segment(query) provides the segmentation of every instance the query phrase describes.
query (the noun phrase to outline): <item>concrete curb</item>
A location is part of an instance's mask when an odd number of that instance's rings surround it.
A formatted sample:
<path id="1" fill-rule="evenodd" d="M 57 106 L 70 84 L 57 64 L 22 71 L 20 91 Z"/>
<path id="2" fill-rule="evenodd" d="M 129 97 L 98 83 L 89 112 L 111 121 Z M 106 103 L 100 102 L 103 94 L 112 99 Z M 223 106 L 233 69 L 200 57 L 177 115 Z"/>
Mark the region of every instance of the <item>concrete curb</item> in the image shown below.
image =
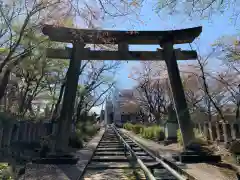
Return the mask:
<path id="1" fill-rule="evenodd" d="M 105 131 L 105 128 L 102 128 L 98 134 L 98 135 L 93 138 L 87 145 L 86 148 L 81 149 L 79 155 L 79 160 L 77 164 L 77 168 L 82 172 L 78 172 L 78 175 L 77 180 L 80 180 L 83 175 L 85 171 L 87 166 L 92 158 L 97 147 L 102 138 Z"/>

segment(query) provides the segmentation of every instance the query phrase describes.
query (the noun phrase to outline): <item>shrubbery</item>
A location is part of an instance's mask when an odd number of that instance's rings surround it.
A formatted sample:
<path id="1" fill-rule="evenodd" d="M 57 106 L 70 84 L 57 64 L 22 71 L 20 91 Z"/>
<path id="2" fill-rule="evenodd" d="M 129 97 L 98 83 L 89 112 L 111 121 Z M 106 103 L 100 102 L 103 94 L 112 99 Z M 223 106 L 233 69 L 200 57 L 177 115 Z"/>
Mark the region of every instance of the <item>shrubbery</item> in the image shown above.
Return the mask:
<path id="1" fill-rule="evenodd" d="M 72 135 L 69 139 L 69 144 L 68 144 L 70 147 L 79 149 L 83 147 L 83 141 L 79 136 L 78 138 L 77 134 Z"/>
<path id="2" fill-rule="evenodd" d="M 127 130 L 132 131 L 132 129 L 134 125 L 130 123 L 125 123 L 123 126 L 123 128 Z"/>
<path id="3" fill-rule="evenodd" d="M 135 134 L 139 134 L 143 137 L 147 139 L 156 140 L 164 140 L 164 132 L 162 128 L 160 126 L 156 125 L 149 126 L 147 127 L 141 124 L 137 124 L 125 123 L 123 126 L 124 129 L 134 132 Z M 207 140 L 200 134 L 198 133 L 196 129 L 194 129 L 194 132 L 195 138 L 192 142 L 192 143 L 202 145 L 204 146 L 208 144 Z M 177 141 L 181 146 L 183 143 L 183 141 L 182 136 L 179 128 L 177 131 Z"/>
<path id="4" fill-rule="evenodd" d="M 13 173 L 10 167 L 7 163 L 0 163 L 0 179 L 11 180 L 13 180 Z"/>
<path id="5" fill-rule="evenodd" d="M 94 125 L 88 122 L 84 123 L 79 123 L 76 130 L 71 136 L 69 140 L 69 146 L 73 148 L 82 148 L 84 144 L 84 141 L 86 141 L 90 138 L 94 136 L 100 129 L 100 127 L 96 125 Z"/>
<path id="6" fill-rule="evenodd" d="M 159 126 L 156 125 L 150 126 L 147 127 L 141 124 L 137 124 L 125 123 L 123 126 L 124 129 L 131 131 L 137 134 L 139 134 L 143 137 L 148 139 L 157 140 L 163 140 L 164 138 L 164 134 L 163 129 Z"/>
<path id="7" fill-rule="evenodd" d="M 208 145 L 208 143 L 206 139 L 200 134 L 198 132 L 195 128 L 194 130 L 194 134 L 195 138 L 192 142 L 193 143 L 205 146 L 206 145 Z M 177 142 L 181 145 L 183 145 L 183 141 L 182 136 L 179 128 L 177 131 Z"/>

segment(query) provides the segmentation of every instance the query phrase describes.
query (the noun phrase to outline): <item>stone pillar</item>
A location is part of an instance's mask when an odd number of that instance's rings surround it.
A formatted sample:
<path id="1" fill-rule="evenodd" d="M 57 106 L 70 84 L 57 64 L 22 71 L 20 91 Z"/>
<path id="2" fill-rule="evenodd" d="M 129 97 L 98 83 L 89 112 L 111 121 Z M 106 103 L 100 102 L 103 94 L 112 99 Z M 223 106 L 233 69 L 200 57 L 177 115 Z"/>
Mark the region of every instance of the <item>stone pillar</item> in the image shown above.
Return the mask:
<path id="1" fill-rule="evenodd" d="M 240 137 L 240 131 L 238 122 L 234 125 L 236 134 L 236 139 L 239 139 Z"/>
<path id="2" fill-rule="evenodd" d="M 38 136 L 40 140 L 43 135 L 43 123 L 40 123 L 39 125 Z"/>
<path id="3" fill-rule="evenodd" d="M 42 131 L 41 132 L 42 127 L 42 123 L 38 123 L 37 135 L 38 139 L 40 139 L 42 135 L 41 133 Z"/>
<path id="4" fill-rule="evenodd" d="M 203 126 L 204 131 L 204 135 L 206 139 L 209 139 L 209 136 L 208 125 L 205 121 L 203 125 L 204 127 Z"/>
<path id="5" fill-rule="evenodd" d="M 224 139 L 224 143 L 227 143 L 228 141 L 228 136 L 227 127 L 226 123 L 222 123 L 223 133 Z"/>
<path id="6" fill-rule="evenodd" d="M 31 130 L 32 126 L 31 128 L 31 123 L 28 123 L 28 127 L 27 125 L 28 129 L 27 127 L 26 139 L 29 144 L 30 142 L 30 138 Z"/>
<path id="7" fill-rule="evenodd" d="M 239 135 L 239 139 L 240 137 L 240 123 L 237 123 Z"/>
<path id="8" fill-rule="evenodd" d="M 39 125 L 39 129 L 38 134 L 40 140 L 44 135 L 45 137 L 45 130 L 44 123 L 42 123 Z"/>
<path id="9" fill-rule="evenodd" d="M 231 128 L 231 134 L 232 140 L 236 140 L 236 130 L 234 126 L 235 126 L 235 123 L 232 123 L 230 124 Z"/>
<path id="10" fill-rule="evenodd" d="M 216 122 L 216 130 L 217 140 L 221 141 L 221 136 L 220 131 L 219 124 L 220 123 Z"/>
<path id="11" fill-rule="evenodd" d="M 29 136 L 30 134 L 30 138 L 29 138 L 31 143 L 32 142 L 34 141 L 33 132 L 34 134 L 34 130 L 35 126 L 34 128 L 34 123 L 31 123 L 31 130 Z"/>
<path id="12" fill-rule="evenodd" d="M 42 134 L 43 136 L 47 136 L 47 128 L 45 123 L 43 123 Z"/>
<path id="13" fill-rule="evenodd" d="M 23 122 L 23 130 L 24 128 L 23 133 L 23 139 L 21 139 L 25 142 L 29 141 L 28 140 L 28 130 L 29 126 L 28 122 Z"/>
<path id="14" fill-rule="evenodd" d="M 0 128 L 0 150 L 3 146 L 3 128 Z"/>
<path id="15" fill-rule="evenodd" d="M 19 141 L 24 141 L 24 137 L 25 125 L 23 122 L 20 122 L 19 125 Z"/>
<path id="16" fill-rule="evenodd" d="M 52 153 L 54 153 L 56 145 L 56 139 L 57 141 L 56 137 L 57 139 L 58 127 L 58 123 L 56 122 L 54 122 L 52 126 L 51 142 L 51 147 L 50 148 Z"/>
<path id="17" fill-rule="evenodd" d="M 214 136 L 213 138 L 214 134 L 213 136 L 212 126 L 211 122 L 208 122 L 208 126 L 209 138 L 211 141 L 214 141 Z"/>
<path id="18" fill-rule="evenodd" d="M 228 122 L 226 125 L 227 129 L 228 138 L 228 142 L 230 140 L 232 140 L 231 126 Z"/>
<path id="19" fill-rule="evenodd" d="M 199 133 L 203 134 L 201 133 L 203 133 L 201 123 L 198 123 L 198 129 Z"/>
<path id="20" fill-rule="evenodd" d="M 34 127 L 34 123 L 31 122 L 29 125 L 28 137 L 28 141 L 29 143 L 33 142 L 33 137 Z"/>
<path id="21" fill-rule="evenodd" d="M 208 125 L 208 127 L 210 135 L 210 139 L 211 141 L 215 141 L 215 140 L 217 136 L 216 129 L 216 125 L 215 125 L 211 122 L 209 122 Z"/>
<path id="22" fill-rule="evenodd" d="M 3 133 L 3 143 L 4 153 L 9 153 L 10 151 L 10 147 L 12 136 L 13 125 L 8 125 L 4 128 Z"/>
<path id="23" fill-rule="evenodd" d="M 19 135 L 20 125 L 19 124 L 15 124 L 14 132 L 15 130 L 14 134 L 13 141 L 18 141 L 19 139 Z"/>
<path id="24" fill-rule="evenodd" d="M 37 127 L 36 123 L 33 124 L 32 135 L 32 141 L 35 142 L 36 142 L 37 138 L 36 137 L 36 131 Z"/>
<path id="25" fill-rule="evenodd" d="M 36 125 L 35 132 L 35 138 L 36 142 L 39 142 L 40 138 L 39 134 L 40 126 L 42 124 L 39 123 L 34 124 Z"/>
<path id="26" fill-rule="evenodd" d="M 54 123 L 53 124 L 52 134 L 55 135 L 53 136 L 57 135 L 58 129 L 58 125 L 56 122 Z"/>

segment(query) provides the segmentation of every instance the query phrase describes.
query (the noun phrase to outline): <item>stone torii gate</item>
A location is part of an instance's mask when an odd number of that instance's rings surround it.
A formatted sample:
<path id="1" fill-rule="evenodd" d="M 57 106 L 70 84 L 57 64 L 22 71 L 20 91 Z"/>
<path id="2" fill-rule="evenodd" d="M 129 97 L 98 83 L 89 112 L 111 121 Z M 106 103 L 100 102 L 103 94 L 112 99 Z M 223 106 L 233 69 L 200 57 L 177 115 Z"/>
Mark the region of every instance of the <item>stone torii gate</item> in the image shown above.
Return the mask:
<path id="1" fill-rule="evenodd" d="M 196 51 L 191 51 L 175 50 L 173 47 L 174 44 L 192 43 L 196 37 L 200 35 L 202 31 L 202 27 L 198 27 L 178 30 L 166 31 L 121 31 L 99 30 L 77 29 L 62 27 L 57 27 L 49 25 L 45 25 L 42 31 L 44 35 L 48 35 L 50 40 L 60 42 L 69 43 L 73 43 L 73 48 L 59 49 L 47 49 L 47 58 L 71 59 L 67 75 L 67 79 L 62 108 L 59 123 L 57 142 L 57 148 L 63 151 L 66 147 L 68 143 L 68 139 L 71 128 L 73 110 L 80 70 L 81 60 L 165 60 L 167 67 L 171 89 L 178 121 L 183 139 L 183 144 L 184 150 L 194 137 L 193 130 L 193 125 L 189 113 L 180 76 L 179 69 L 178 70 L 177 60 L 192 60 L 197 58 L 197 54 Z M 86 44 L 118 44 L 118 51 L 95 51 L 85 47 Z M 163 49 L 157 49 L 157 51 L 129 51 L 129 44 L 134 45 L 149 45 L 158 44 Z"/>

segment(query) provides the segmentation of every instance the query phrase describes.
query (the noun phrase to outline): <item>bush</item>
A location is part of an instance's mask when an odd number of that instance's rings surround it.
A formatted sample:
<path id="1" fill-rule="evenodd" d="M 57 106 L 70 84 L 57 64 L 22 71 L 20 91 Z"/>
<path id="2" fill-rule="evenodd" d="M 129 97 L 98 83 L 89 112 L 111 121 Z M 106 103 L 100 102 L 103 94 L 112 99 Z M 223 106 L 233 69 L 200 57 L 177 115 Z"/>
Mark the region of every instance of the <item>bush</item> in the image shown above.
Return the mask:
<path id="1" fill-rule="evenodd" d="M 127 130 L 132 131 L 133 127 L 133 124 L 129 123 L 125 123 L 123 126 L 123 128 Z"/>
<path id="2" fill-rule="evenodd" d="M 161 127 L 156 125 L 150 126 L 147 127 L 141 124 L 138 124 L 134 125 L 130 123 L 126 123 L 123 125 L 124 129 L 134 132 L 135 134 L 139 134 L 143 137 L 147 139 L 158 140 L 163 140 L 164 138 L 164 133 Z"/>
<path id="3" fill-rule="evenodd" d="M 0 163 L 0 179 L 13 180 L 13 174 L 12 170 L 8 164 L 6 163 Z"/>
<path id="4" fill-rule="evenodd" d="M 100 130 L 100 126 L 98 125 L 96 125 L 89 121 L 85 121 L 87 122 L 80 122 L 76 125 L 76 129 L 74 134 L 76 134 L 73 136 L 77 136 L 80 141 L 85 142 L 87 141 L 92 137 Z"/>
<path id="5" fill-rule="evenodd" d="M 204 139 L 204 137 L 195 130 L 197 129 L 194 129 L 194 134 L 195 138 L 191 141 L 191 143 L 201 145 L 199 146 L 204 146 L 208 145 L 208 143 L 206 139 Z M 183 145 L 183 141 L 181 131 L 180 133 L 180 129 L 178 129 L 177 132 L 177 142 L 181 145 Z"/>
<path id="6" fill-rule="evenodd" d="M 76 134 L 72 135 L 69 139 L 68 147 L 69 145 L 70 147 L 79 149 L 83 147 L 83 141 L 76 135 L 78 134 Z"/>
<path id="7" fill-rule="evenodd" d="M 144 126 L 140 124 L 135 124 L 137 125 L 133 125 L 132 128 L 133 132 L 137 134 L 138 134 L 143 131 L 141 130 L 145 127 Z"/>
<path id="8" fill-rule="evenodd" d="M 95 135 L 99 129 L 99 127 L 92 125 L 86 125 L 85 130 L 86 135 L 87 135 L 91 137 Z"/>

